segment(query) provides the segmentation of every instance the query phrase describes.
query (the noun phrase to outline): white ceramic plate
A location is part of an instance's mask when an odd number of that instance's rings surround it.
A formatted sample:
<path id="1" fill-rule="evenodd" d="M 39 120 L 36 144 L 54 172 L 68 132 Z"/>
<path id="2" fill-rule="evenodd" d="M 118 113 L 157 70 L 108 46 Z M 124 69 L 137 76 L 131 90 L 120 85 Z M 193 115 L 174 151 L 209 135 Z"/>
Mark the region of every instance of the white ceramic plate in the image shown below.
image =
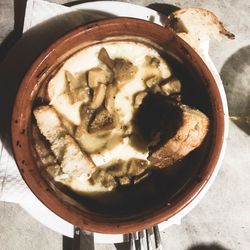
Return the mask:
<path id="1" fill-rule="evenodd" d="M 97 11 L 107 15 L 132 17 L 152 21 L 158 24 L 162 25 L 164 21 L 164 16 L 157 12 L 148 8 L 128 3 L 108 1 L 101 1 L 99 2 L 90 2 L 76 5 L 71 7 L 72 10 L 82 9 L 96 12 Z M 21 206 L 30 214 L 39 221 L 56 232 L 69 237 L 73 237 L 73 225 L 60 218 L 48 209 L 34 196 L 34 200 L 29 203 L 22 203 Z M 160 224 L 159 228 L 161 231 L 174 224 L 180 224 L 182 218 L 198 203 L 208 190 L 217 174 L 221 164 L 225 148 L 225 142 L 217 165 L 213 174 L 207 184 L 193 201 L 180 212 L 170 219 Z M 225 123 L 226 125 L 224 138 L 226 139 L 228 127 L 227 126 L 227 104 L 224 89 L 217 71 L 208 55 L 207 56 L 209 66 L 217 82 L 223 100 L 224 110 L 226 111 L 225 118 Z M 94 239 L 95 243 L 119 243 L 124 241 L 123 235 L 119 234 L 111 235 L 94 233 Z M 204 51 L 206 55 L 208 51 Z M 58 13 L 58 5 L 57 10 L 57 15 Z"/>

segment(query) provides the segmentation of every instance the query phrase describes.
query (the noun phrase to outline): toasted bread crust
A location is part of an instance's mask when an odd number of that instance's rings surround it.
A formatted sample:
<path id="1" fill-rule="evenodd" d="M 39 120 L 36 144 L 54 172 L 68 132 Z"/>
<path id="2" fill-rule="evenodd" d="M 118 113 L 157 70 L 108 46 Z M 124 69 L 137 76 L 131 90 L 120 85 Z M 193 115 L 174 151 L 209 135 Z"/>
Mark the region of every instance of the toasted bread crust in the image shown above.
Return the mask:
<path id="1" fill-rule="evenodd" d="M 230 39 L 234 39 L 235 35 L 227 30 L 225 28 L 223 24 L 214 13 L 205 9 L 199 8 L 183 8 L 176 11 L 169 15 L 166 25 L 174 29 L 178 33 L 184 32 L 187 33 L 195 33 L 199 35 L 197 36 L 202 36 L 206 35 L 210 37 L 213 36 L 217 38 L 222 34 L 223 35 Z"/>
<path id="2" fill-rule="evenodd" d="M 60 119 L 55 110 L 55 109 L 50 106 L 42 106 L 34 109 L 34 115 L 37 121 L 38 128 L 48 141 L 51 145 L 51 149 L 60 165 L 64 173 L 66 173 L 70 175 L 77 172 L 80 176 L 83 172 L 88 175 L 95 169 L 95 165 L 91 159 L 83 152 L 73 138 L 69 134 L 62 124 Z"/>
<path id="3" fill-rule="evenodd" d="M 208 131 L 209 124 L 209 120 L 206 115 L 199 111 L 200 110 L 193 109 L 185 105 L 180 105 L 183 112 L 182 125 L 177 131 L 175 135 L 164 143 L 159 149 L 155 151 L 150 153 L 148 160 L 155 166 L 161 168 L 167 167 L 174 164 L 177 161 L 181 159 L 193 150 L 201 145 Z"/>

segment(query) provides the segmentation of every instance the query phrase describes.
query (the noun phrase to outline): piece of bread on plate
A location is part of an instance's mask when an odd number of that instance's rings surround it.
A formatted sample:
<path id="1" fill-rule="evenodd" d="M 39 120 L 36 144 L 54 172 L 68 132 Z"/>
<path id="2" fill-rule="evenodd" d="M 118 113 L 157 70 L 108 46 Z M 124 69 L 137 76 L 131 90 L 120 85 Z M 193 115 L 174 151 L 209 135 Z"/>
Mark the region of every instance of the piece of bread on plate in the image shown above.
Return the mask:
<path id="1" fill-rule="evenodd" d="M 204 50 L 204 46 L 207 46 L 206 50 L 208 50 L 208 45 L 204 45 L 204 42 L 208 42 L 212 38 L 219 40 L 224 36 L 230 39 L 234 39 L 235 35 L 227 30 L 217 16 L 210 11 L 200 8 L 183 8 L 170 14 L 167 19 L 165 26 L 172 28 L 177 34 L 179 36 L 191 46 L 204 58 L 203 54 Z"/>

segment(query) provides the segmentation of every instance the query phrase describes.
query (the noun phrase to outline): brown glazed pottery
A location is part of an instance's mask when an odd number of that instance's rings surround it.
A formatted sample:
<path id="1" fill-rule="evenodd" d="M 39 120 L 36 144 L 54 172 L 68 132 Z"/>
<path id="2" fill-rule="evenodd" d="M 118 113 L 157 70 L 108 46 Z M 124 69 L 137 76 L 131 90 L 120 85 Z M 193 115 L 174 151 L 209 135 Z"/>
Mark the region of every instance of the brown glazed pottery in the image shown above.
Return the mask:
<path id="1" fill-rule="evenodd" d="M 178 37 L 173 31 L 150 22 L 131 18 L 112 18 L 90 23 L 73 30 L 56 41 L 37 58 L 26 74 L 19 88 L 12 114 L 12 143 L 15 160 L 25 182 L 40 201 L 56 214 L 76 226 L 91 231 L 103 233 L 125 233 L 138 231 L 152 226 L 172 217 L 194 200 L 207 183 L 215 168 L 222 148 L 224 131 L 224 112 L 221 97 L 215 81 L 206 65 L 190 46 Z M 164 176 L 156 172 L 148 183 L 134 187 L 130 189 L 117 191 L 122 198 L 115 202 L 107 198 L 106 203 L 80 197 L 48 180 L 42 175 L 33 152 L 31 130 L 31 126 L 33 119 L 32 108 L 38 92 L 40 88 L 44 87 L 51 77 L 68 57 L 77 51 L 93 44 L 101 42 L 104 40 L 125 40 L 140 41 L 149 46 L 153 46 L 164 56 L 168 57 L 183 83 L 183 103 L 196 107 L 208 115 L 210 119 L 210 129 L 206 140 L 201 147 L 194 151 L 174 167 L 170 167 Z"/>

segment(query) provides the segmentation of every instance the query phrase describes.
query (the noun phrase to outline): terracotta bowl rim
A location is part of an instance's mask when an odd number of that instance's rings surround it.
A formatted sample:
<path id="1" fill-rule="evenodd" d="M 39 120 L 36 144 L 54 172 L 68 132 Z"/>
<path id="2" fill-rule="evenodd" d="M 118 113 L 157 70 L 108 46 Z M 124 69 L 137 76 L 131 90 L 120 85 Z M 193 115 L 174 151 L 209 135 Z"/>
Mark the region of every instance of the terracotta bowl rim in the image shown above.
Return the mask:
<path id="1" fill-rule="evenodd" d="M 74 29 L 64 35 L 58 39 L 39 55 L 26 73 L 19 87 L 13 108 L 12 114 L 11 135 L 13 154 L 17 165 L 22 177 L 31 190 L 39 200 L 53 212 L 71 223 L 93 232 L 106 233 L 125 233 L 142 230 L 145 226 L 150 227 L 170 218 L 177 214 L 194 200 L 208 182 L 215 169 L 220 156 L 224 140 L 225 128 L 225 122 L 224 115 L 225 113 L 220 91 L 216 82 L 209 69 L 195 51 L 185 42 L 180 38 L 171 30 L 154 23 L 140 19 L 124 17 L 115 17 L 92 22 Z M 149 28 L 158 30 L 162 32 L 164 28 L 166 33 L 170 33 L 187 51 L 191 52 L 199 64 L 202 65 L 202 69 L 210 80 L 209 84 L 213 87 L 214 92 L 213 94 L 221 108 L 216 116 L 216 122 L 218 130 L 215 133 L 215 143 L 214 147 L 211 151 L 211 156 L 210 160 L 206 165 L 207 175 L 201 181 L 196 183 L 185 197 L 169 208 L 163 207 L 147 218 L 126 223 L 121 223 L 117 225 L 111 223 L 104 225 L 95 221 L 91 222 L 83 219 L 79 222 L 75 219 L 73 220 L 66 217 L 64 211 L 67 208 L 64 206 L 58 207 L 56 202 L 54 202 L 56 198 L 52 200 L 46 196 L 46 190 L 37 190 L 37 185 L 34 180 L 30 179 L 31 175 L 28 171 L 24 172 L 24 164 L 21 160 L 20 153 L 16 147 L 16 143 L 19 137 L 20 132 L 16 121 L 20 114 L 18 107 L 20 101 L 22 97 L 21 93 L 25 88 L 32 75 L 42 61 L 50 54 L 52 50 L 62 42 L 73 36 L 104 25 L 117 24 L 121 23 L 128 23 L 131 25 L 145 25 Z M 75 213 L 75 217 L 80 214 Z"/>

